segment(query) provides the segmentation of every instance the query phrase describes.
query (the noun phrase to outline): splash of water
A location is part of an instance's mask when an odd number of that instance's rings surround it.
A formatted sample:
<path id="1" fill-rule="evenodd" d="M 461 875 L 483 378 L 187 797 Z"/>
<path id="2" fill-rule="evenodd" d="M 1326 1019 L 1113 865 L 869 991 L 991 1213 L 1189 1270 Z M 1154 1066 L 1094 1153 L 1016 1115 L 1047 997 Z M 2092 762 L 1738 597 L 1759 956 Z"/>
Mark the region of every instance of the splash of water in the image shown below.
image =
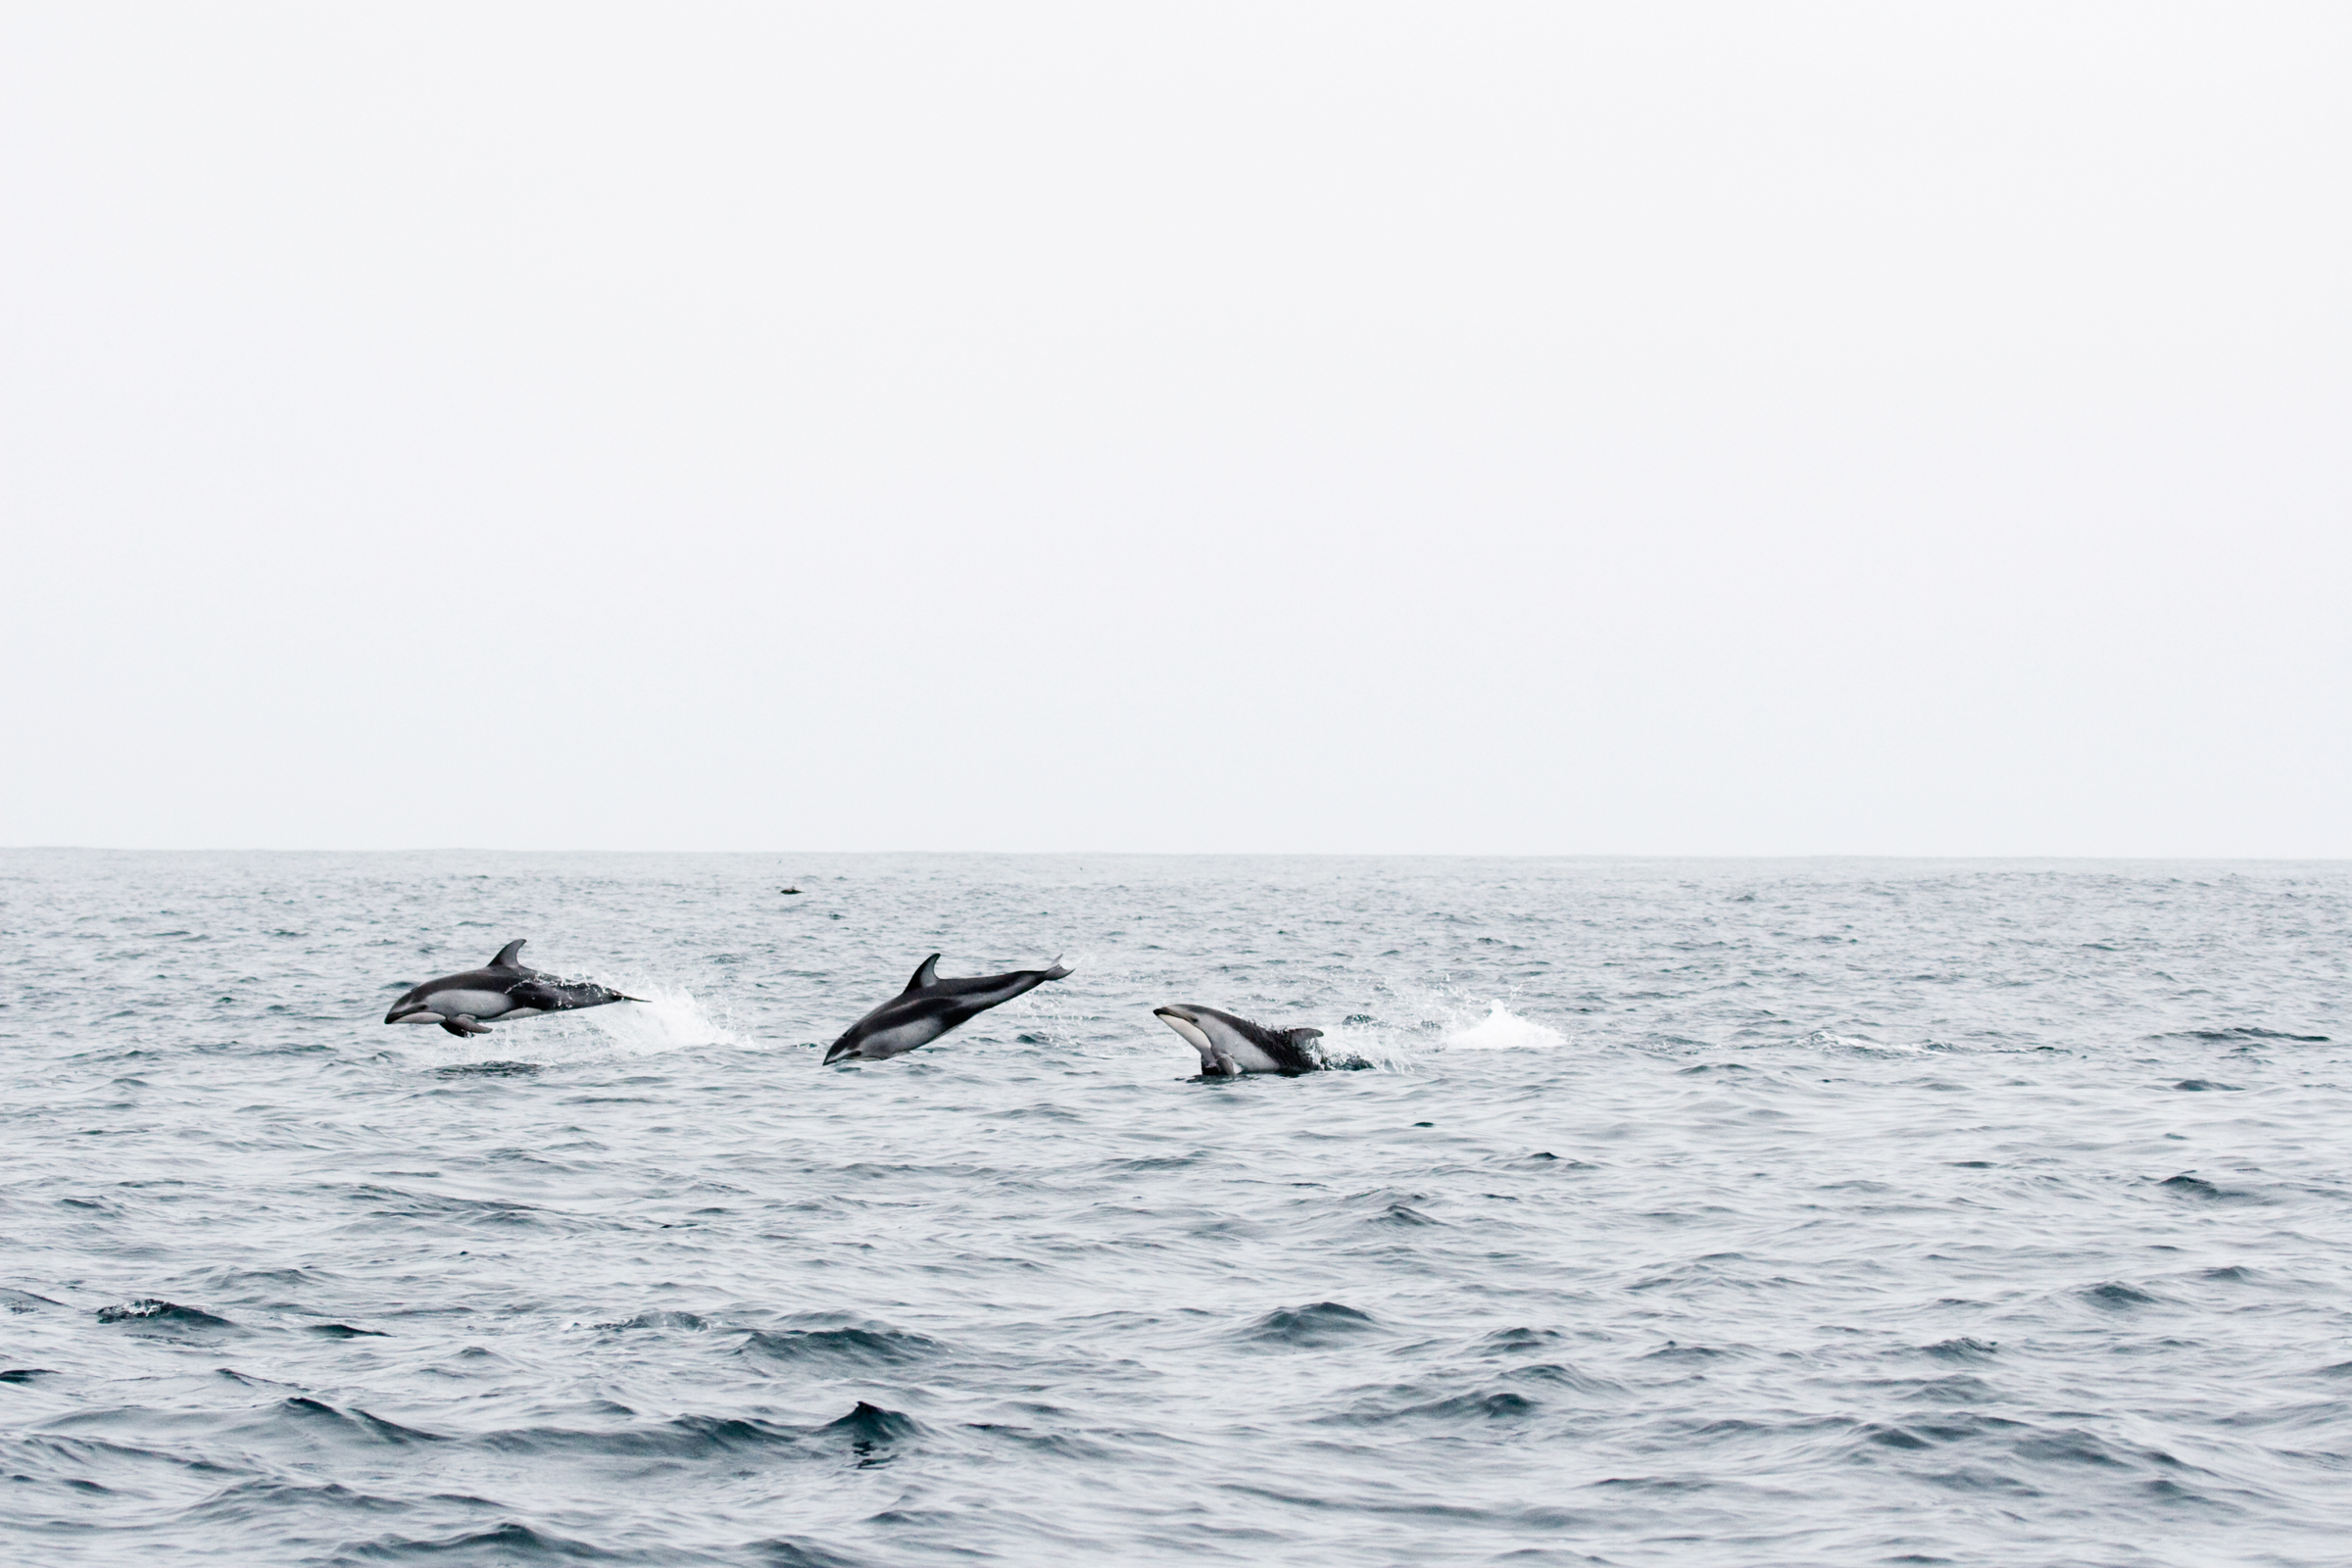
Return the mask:
<path id="1" fill-rule="evenodd" d="M 726 1008 L 715 1013 L 687 989 L 642 985 L 631 993 L 644 1001 L 585 1010 L 576 1015 L 581 1025 L 602 1038 L 608 1050 L 618 1054 L 652 1054 L 674 1050 L 710 1046 L 753 1048 L 760 1042 L 735 1028 Z"/>
<path id="2" fill-rule="evenodd" d="M 1552 1028 L 1516 1016 L 1499 1002 L 1491 1004 L 1487 1017 L 1476 1025 L 1452 1032 L 1445 1040 L 1448 1050 L 1503 1050 L 1555 1049 L 1565 1044 L 1564 1036 Z"/>

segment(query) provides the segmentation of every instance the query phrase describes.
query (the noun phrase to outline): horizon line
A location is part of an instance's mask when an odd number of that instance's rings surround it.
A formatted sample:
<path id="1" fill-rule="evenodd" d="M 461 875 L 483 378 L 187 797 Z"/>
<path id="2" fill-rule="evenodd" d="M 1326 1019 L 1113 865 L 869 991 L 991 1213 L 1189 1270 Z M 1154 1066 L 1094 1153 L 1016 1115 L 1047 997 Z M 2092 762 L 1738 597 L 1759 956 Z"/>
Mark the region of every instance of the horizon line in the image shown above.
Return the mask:
<path id="1" fill-rule="evenodd" d="M 908 856 L 1084 858 L 1167 858 L 1490 859 L 1617 861 L 1692 860 L 1788 861 L 1796 860 L 2023 861 L 2260 863 L 2352 863 L 2352 855 L 1973 852 L 1797 851 L 1793 852 L 1643 851 L 1624 852 L 1460 850 L 1256 850 L 753 849 L 520 848 L 458 845 L 430 845 L 390 848 L 34 844 L 0 846 L 0 854 L 214 855 L 351 855 L 687 856 L 860 857 Z"/>

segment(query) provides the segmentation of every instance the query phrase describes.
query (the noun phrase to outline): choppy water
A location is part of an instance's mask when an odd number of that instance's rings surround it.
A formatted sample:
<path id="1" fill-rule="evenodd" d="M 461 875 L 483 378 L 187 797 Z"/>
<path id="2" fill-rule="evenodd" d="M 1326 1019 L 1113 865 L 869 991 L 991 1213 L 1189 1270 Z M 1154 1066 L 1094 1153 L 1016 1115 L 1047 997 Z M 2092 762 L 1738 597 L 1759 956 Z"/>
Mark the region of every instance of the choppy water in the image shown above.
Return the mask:
<path id="1" fill-rule="evenodd" d="M 2351 866 L 745 857 L 145 855 L 0 854 L 1 1213 L 0 1551 L 11 1562 L 845 1564 L 2342 1563 L 2352 1515 Z M 900 1061 L 821 1070 L 814 1052 L 939 948 L 953 975 L 1073 957 L 1079 971 Z M 501 1026 L 479 1041 L 377 1022 L 390 997 L 523 936 L 529 960 L 659 1001 Z M 1148 1008 L 1176 1000 L 1319 1027 L 1371 1070 L 1210 1083 Z"/>

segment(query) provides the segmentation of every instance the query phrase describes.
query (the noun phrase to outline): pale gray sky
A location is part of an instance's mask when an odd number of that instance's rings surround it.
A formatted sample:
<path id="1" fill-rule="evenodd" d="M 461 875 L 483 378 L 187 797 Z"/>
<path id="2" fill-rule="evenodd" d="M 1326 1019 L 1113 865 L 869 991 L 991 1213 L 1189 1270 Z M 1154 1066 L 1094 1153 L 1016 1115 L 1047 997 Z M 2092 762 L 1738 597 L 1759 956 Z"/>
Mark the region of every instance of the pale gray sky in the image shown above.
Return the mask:
<path id="1" fill-rule="evenodd" d="M 9 5 L 0 27 L 0 494 L 6 524 L 0 843 L 142 846 L 1004 849 L 2351 856 L 2352 11 L 2338 4 L 1320 5 Z"/>

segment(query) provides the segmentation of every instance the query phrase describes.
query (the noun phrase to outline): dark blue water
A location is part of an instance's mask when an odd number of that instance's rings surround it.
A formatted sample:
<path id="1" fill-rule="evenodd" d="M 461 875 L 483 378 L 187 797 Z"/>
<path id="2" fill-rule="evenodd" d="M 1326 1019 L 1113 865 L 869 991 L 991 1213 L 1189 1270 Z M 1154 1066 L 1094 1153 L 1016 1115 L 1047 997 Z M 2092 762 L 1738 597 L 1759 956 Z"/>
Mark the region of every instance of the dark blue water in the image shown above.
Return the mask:
<path id="1" fill-rule="evenodd" d="M 12 1563 L 1295 1564 L 2314 1564 L 2352 1557 L 2352 866 L 2304 865 L 753 857 L 7 854 L 1 856 L 0 1554 Z M 938 949 L 951 975 L 1072 959 L 1077 972 L 899 1061 L 820 1070 L 817 1050 Z M 480 961 L 516 936 L 534 962 L 657 1001 L 504 1025 L 478 1041 L 376 1021 L 402 988 Z M 1149 1008 L 1173 1000 L 1321 1029 L 1364 1070 L 1211 1083 Z"/>

